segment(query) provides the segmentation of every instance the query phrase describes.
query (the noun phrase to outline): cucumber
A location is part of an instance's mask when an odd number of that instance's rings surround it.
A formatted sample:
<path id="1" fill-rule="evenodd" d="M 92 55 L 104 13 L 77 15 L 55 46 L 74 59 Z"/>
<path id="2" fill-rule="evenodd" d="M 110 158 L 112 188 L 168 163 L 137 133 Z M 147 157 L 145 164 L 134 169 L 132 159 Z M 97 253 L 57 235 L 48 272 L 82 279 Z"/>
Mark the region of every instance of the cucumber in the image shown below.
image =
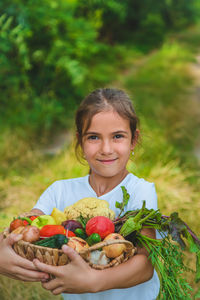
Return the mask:
<path id="1" fill-rule="evenodd" d="M 95 244 L 100 242 L 101 240 L 101 238 L 99 234 L 98 233 L 94 233 L 90 235 L 86 240 L 90 247 L 91 246 Z"/>
<path id="2" fill-rule="evenodd" d="M 61 249 L 62 245 L 63 245 L 68 243 L 68 239 L 65 235 L 59 234 L 52 236 L 36 242 L 33 244 L 40 246 L 46 247 L 53 248 Z"/>

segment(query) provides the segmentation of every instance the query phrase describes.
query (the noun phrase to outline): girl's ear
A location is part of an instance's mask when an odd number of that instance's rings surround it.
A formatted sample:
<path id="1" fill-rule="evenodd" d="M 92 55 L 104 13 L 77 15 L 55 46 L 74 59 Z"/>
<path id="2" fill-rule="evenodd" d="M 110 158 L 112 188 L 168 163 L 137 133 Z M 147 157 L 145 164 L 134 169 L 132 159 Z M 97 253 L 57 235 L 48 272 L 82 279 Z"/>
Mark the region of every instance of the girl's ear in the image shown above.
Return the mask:
<path id="1" fill-rule="evenodd" d="M 135 147 L 137 143 L 139 136 L 140 132 L 139 129 L 136 129 L 134 137 L 131 144 L 131 149 L 132 151 Z"/>

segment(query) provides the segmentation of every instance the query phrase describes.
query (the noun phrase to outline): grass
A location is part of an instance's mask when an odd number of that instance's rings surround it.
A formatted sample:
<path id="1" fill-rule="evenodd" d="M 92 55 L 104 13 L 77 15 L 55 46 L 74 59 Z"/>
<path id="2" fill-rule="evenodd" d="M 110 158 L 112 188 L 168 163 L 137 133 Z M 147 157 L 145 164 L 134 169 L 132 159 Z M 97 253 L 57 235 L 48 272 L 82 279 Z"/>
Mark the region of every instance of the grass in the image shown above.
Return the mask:
<path id="1" fill-rule="evenodd" d="M 129 163 L 128 169 L 138 176 L 155 183 L 157 191 L 159 207 L 162 213 L 168 215 L 172 212 L 177 211 L 185 222 L 198 234 L 200 213 L 199 208 L 199 165 L 192 153 L 199 123 L 196 104 L 192 100 L 192 93 L 193 79 L 188 71 L 189 63 L 194 61 L 194 41 L 192 51 L 187 45 L 187 37 L 191 35 L 184 33 L 181 38 L 165 43 L 162 48 L 144 57 L 139 54 L 137 60 L 130 58 L 131 65 L 112 86 L 124 87 L 133 97 L 135 106 L 141 120 L 141 140 L 135 151 L 134 160 Z M 33 206 L 42 192 L 53 182 L 59 179 L 83 176 L 88 173 L 88 167 L 78 164 L 74 154 L 73 145 L 68 145 L 61 154 L 53 157 L 44 156 L 24 138 L 22 133 L 16 135 L 10 131 L 1 136 L 0 145 L 0 228 L 2 229 L 9 224 L 13 217 L 24 211 L 30 210 Z M 0 276 L 1 299 L 35 299 L 39 300 L 55 298 L 51 294 L 42 289 L 38 283 L 31 284 L 16 281 Z M 194 282 L 194 275 L 186 275 L 194 290 L 192 297 L 197 292 L 198 286 Z M 194 256 L 188 254 L 186 259 L 191 266 L 195 266 Z"/>
<path id="2" fill-rule="evenodd" d="M 40 283 L 29 283 L 17 281 L 1 276 L 0 280 L 1 300 L 15 299 L 18 300 L 24 299 L 29 300 L 42 300 L 46 299 L 51 300 L 55 299 L 60 300 L 63 298 L 60 296 L 56 296 L 45 290 L 41 287 Z"/>

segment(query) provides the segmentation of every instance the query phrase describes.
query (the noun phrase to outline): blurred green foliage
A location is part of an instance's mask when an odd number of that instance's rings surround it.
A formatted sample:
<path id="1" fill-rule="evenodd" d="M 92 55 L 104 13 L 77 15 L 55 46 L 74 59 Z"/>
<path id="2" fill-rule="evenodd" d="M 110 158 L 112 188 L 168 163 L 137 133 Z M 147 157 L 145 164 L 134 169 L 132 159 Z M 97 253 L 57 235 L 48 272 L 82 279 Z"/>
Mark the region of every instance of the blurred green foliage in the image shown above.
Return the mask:
<path id="1" fill-rule="evenodd" d="M 148 147 L 148 152 L 143 154 L 148 156 L 145 160 L 150 164 L 149 171 L 157 161 L 164 161 L 163 152 L 168 155 L 167 159 L 177 157 L 185 164 L 193 160 L 191 153 L 194 147 L 194 143 L 199 133 L 199 128 L 200 124 L 198 112 L 198 103 L 192 100 L 192 94 L 191 87 L 193 82 L 193 78 L 188 68 L 188 64 L 194 61 L 194 57 L 190 51 L 185 47 L 177 42 L 166 42 L 159 50 L 148 56 L 143 64 L 135 74 L 131 74 L 126 81 L 125 86 L 132 94 L 138 114 L 142 116 L 142 125 L 146 124 L 146 128 L 148 128 L 148 136 L 144 136 L 146 143 L 146 148 Z M 159 138 L 155 140 L 150 140 L 153 135 Z M 151 147 L 148 146 L 150 142 Z"/>
<path id="2" fill-rule="evenodd" d="M 166 34 L 169 30 L 178 30 L 195 22 L 198 15 L 197 0 L 146 0 L 142 1 L 134 0 L 110 0 L 106 1 L 100 0 L 87 1 L 69 0 L 46 0 L 42 1 L 34 0 L 8 0 L 0 2 L 0 10 L 1 14 L 0 21 L 0 91 L 1 95 L 0 104 L 0 129 L 4 130 L 8 127 L 13 129 L 20 128 L 23 134 L 33 137 L 44 136 L 61 127 L 71 127 L 73 112 L 82 99 L 88 92 L 97 87 L 106 85 L 116 77 L 116 70 L 124 65 L 126 60 L 126 44 L 136 45 L 142 49 L 149 49 L 161 45 L 165 38 Z"/>

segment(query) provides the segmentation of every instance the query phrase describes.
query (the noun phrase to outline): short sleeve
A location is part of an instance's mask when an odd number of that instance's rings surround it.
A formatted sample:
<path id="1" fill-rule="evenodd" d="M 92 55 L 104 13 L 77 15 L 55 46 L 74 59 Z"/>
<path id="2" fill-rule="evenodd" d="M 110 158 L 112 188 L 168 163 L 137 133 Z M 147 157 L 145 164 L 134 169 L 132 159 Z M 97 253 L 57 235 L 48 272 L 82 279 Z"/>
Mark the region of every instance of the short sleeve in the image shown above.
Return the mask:
<path id="1" fill-rule="evenodd" d="M 157 196 L 155 187 L 154 183 L 152 183 L 145 181 L 143 181 L 135 187 L 134 199 L 133 204 L 134 202 L 134 208 L 131 209 L 134 209 L 136 208 L 139 209 L 142 207 L 144 200 L 146 203 L 146 208 L 151 209 L 157 210 Z"/>
<path id="2" fill-rule="evenodd" d="M 54 207 L 56 207 L 55 189 L 56 183 L 55 181 L 54 183 L 47 188 L 42 194 L 38 200 L 36 204 L 33 208 L 35 209 L 39 209 L 45 214 L 50 215 Z"/>

